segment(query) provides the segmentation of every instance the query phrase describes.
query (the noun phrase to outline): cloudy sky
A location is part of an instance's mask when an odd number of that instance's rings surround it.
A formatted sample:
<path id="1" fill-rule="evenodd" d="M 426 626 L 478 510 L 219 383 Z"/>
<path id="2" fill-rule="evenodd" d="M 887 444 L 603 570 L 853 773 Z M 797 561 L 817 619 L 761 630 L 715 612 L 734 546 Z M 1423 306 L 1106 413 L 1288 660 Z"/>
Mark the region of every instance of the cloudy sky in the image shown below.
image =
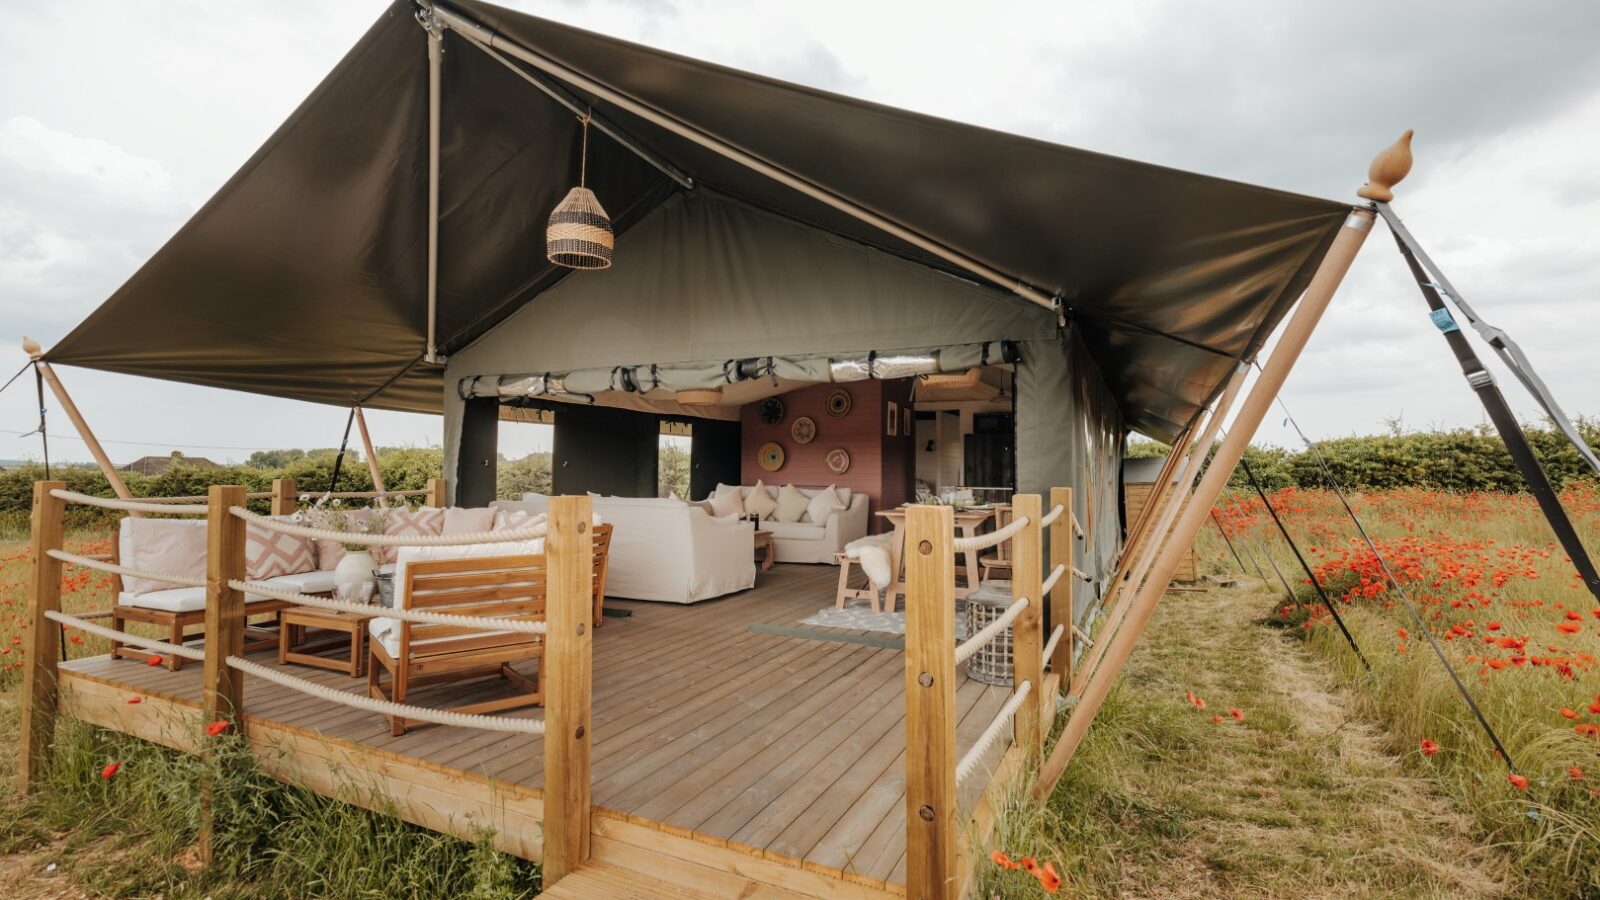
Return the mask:
<path id="1" fill-rule="evenodd" d="M 1570 413 L 1600 416 L 1600 165 L 1600 4 L 1495 2 L 1290 4 L 1268 0 L 1008 4 L 1004 10 L 968 3 L 507 0 L 506 5 L 594 30 L 821 88 L 1080 147 L 1330 198 L 1351 198 L 1371 156 L 1407 127 L 1416 128 L 1417 165 L 1395 205 L 1415 234 L 1482 314 L 1520 340 Z M 386 7 L 380 0 L 194 0 L 163 3 L 61 0 L 14 6 L 0 35 L 0 367 L 2 380 L 22 365 L 21 336 L 58 340 L 132 273 L 241 165 Z M 1284 393 L 1313 437 L 1381 431 L 1392 418 L 1411 428 L 1478 424 L 1483 416 L 1440 340 L 1386 232 L 1374 234 Z M 61 374 L 115 460 L 172 449 L 235 460 L 258 448 L 334 444 L 344 421 L 343 410 L 65 368 Z M 37 457 L 36 411 L 30 382 L 0 393 L 0 459 Z M 437 444 L 436 418 L 375 412 L 370 423 L 380 444 Z M 55 458 L 87 458 L 58 412 L 52 419 Z M 1260 439 L 1287 445 L 1293 436 L 1270 419 Z M 1505 376 L 1513 405 L 1531 419 L 1534 407 Z"/>

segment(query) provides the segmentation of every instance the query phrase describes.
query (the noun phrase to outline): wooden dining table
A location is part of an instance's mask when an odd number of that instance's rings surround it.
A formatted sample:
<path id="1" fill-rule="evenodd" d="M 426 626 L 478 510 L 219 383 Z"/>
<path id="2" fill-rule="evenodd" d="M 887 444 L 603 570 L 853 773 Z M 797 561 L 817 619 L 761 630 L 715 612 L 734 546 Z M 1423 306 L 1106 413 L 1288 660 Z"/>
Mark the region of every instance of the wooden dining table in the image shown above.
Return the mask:
<path id="1" fill-rule="evenodd" d="M 901 575 L 904 544 L 905 507 L 879 511 L 875 514 L 892 524 L 894 538 L 891 542 L 891 570 L 894 574 L 895 582 L 886 599 L 891 609 L 896 594 L 905 595 L 905 584 Z M 954 524 L 959 536 L 970 538 L 979 534 L 981 527 L 995 516 L 996 508 L 992 506 L 987 508 L 956 510 L 954 514 Z M 978 551 L 963 552 L 966 586 L 957 585 L 956 599 L 963 599 L 978 589 L 979 583 Z"/>

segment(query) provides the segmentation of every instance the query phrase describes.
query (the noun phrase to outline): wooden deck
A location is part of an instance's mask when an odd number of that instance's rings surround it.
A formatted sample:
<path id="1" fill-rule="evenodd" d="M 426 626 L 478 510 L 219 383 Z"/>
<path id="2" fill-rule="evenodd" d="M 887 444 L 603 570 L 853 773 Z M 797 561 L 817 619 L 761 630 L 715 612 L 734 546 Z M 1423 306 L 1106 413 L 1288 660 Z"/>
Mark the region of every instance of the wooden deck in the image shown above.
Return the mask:
<path id="1" fill-rule="evenodd" d="M 608 618 L 594 636 L 593 749 L 594 861 L 657 878 L 676 871 L 707 895 L 740 895 L 754 886 L 778 896 L 874 896 L 903 890 L 905 875 L 904 677 L 902 652 L 880 646 L 882 635 L 843 631 L 801 636 L 764 633 L 751 625 L 789 627 L 832 601 L 837 570 L 830 566 L 780 565 L 760 576 L 755 590 L 690 606 L 612 600 L 608 606 L 632 610 L 630 618 Z M 433 726 L 392 738 L 385 719 L 250 679 L 243 700 L 248 731 L 266 770 L 329 795 L 392 811 L 410 821 L 467 837 L 492 826 L 499 846 L 528 858 L 539 858 L 543 751 L 538 737 Z M 62 666 L 62 700 L 64 713 L 183 748 L 198 734 L 201 666 L 175 672 L 100 656 Z M 957 691 L 958 753 L 966 750 L 993 718 L 1009 691 L 963 679 Z M 506 682 L 487 681 L 415 693 L 410 702 L 437 706 L 447 694 L 453 704 L 506 692 Z M 297 676 L 360 693 L 366 682 L 329 671 L 291 665 Z M 973 808 L 985 778 L 963 792 L 962 808 Z M 129 693 L 142 694 L 147 702 L 127 705 Z M 987 765 L 997 766 L 1004 748 L 997 747 Z M 543 715 L 533 708 L 512 715 Z"/>

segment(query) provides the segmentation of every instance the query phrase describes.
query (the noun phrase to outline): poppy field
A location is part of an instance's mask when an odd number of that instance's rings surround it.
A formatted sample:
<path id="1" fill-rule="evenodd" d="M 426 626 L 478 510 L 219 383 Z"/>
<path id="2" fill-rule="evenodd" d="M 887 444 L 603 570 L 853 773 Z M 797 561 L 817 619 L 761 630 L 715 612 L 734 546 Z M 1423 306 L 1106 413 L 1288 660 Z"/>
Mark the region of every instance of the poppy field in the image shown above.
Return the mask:
<path id="1" fill-rule="evenodd" d="M 1539 896 L 1600 896 L 1600 610 L 1528 494 L 1403 489 L 1353 495 L 1348 498 L 1386 565 L 1380 563 L 1333 492 L 1289 487 L 1267 495 L 1370 666 L 1364 667 L 1257 496 L 1224 497 L 1200 543 L 1216 571 L 1245 572 L 1277 591 L 1270 621 L 1294 630 L 1345 677 L 1356 700 L 1382 721 L 1409 770 L 1433 778 L 1474 815 L 1481 840 L 1508 849 L 1520 874 Z M 1589 547 L 1600 548 L 1600 492 L 1590 483 L 1574 482 L 1561 493 L 1563 502 Z M 1505 750 L 1497 750 L 1453 681 L 1440 655 L 1450 662 Z M 1274 564 L 1294 592 L 1284 591 Z"/>

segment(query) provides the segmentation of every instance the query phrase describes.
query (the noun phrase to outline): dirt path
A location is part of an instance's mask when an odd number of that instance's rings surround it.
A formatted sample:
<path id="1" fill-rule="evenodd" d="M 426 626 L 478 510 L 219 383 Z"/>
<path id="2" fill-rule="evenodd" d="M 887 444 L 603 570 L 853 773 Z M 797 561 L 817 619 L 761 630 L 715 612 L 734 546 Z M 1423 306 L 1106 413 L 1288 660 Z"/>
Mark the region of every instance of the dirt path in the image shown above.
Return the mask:
<path id="1" fill-rule="evenodd" d="M 1473 842 L 1471 822 L 1431 783 L 1403 772 L 1380 727 L 1358 714 L 1331 672 L 1292 637 L 1259 621 L 1273 601 L 1268 593 L 1242 588 L 1168 595 L 1128 668 L 1124 683 L 1075 762 L 1068 788 L 1085 792 L 1075 809 L 1068 799 L 1068 833 L 1080 830 L 1106 862 L 1090 862 L 1078 883 L 1089 894 L 1130 897 L 1500 897 L 1510 894 L 1498 855 Z M 1203 711 L 1185 700 L 1189 690 L 1207 702 Z"/>

